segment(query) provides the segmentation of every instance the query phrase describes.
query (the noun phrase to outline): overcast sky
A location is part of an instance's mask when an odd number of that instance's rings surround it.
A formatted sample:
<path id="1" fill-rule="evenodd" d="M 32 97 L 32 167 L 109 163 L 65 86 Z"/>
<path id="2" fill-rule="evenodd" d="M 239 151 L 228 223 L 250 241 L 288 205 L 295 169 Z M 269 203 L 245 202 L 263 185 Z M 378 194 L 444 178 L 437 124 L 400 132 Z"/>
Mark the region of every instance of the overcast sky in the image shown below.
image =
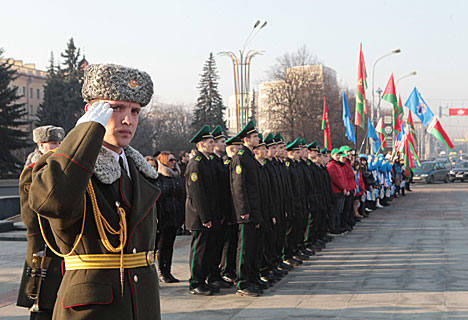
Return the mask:
<path id="1" fill-rule="evenodd" d="M 372 66 L 377 58 L 399 47 L 402 53 L 381 60 L 376 67 L 375 86 L 384 88 L 391 73 L 395 73 L 395 80 L 413 71 L 418 75 L 402 80 L 398 88 L 404 102 L 415 85 L 428 101 L 439 99 L 453 99 L 455 104 L 468 106 L 468 1 L 376 1 L 315 1 L 311 0 L 267 1 L 222 1 L 195 0 L 151 1 L 109 1 L 17 0 L 8 6 L 3 5 L 0 23 L 0 46 L 5 49 L 4 57 L 10 57 L 32 63 L 42 70 L 47 67 L 51 50 L 58 57 L 64 49 L 69 38 L 73 37 L 77 46 L 82 49 L 90 63 L 115 63 L 141 68 L 152 76 L 158 98 L 164 102 L 194 104 L 198 94 L 197 86 L 202 68 L 210 52 L 217 53 L 224 50 L 238 51 L 257 19 L 268 21 L 268 25 L 261 31 L 248 48 L 266 51 L 264 55 L 255 57 L 252 63 L 252 86 L 257 87 L 260 82 L 266 79 L 266 71 L 274 64 L 277 57 L 287 52 L 293 52 L 304 45 L 326 65 L 334 69 L 343 85 L 354 89 L 356 85 L 359 44 L 363 43 L 364 55 L 368 70 L 369 97 L 371 86 Z M 232 65 L 228 58 L 216 56 L 220 79 L 220 89 L 226 104 L 233 91 Z"/>

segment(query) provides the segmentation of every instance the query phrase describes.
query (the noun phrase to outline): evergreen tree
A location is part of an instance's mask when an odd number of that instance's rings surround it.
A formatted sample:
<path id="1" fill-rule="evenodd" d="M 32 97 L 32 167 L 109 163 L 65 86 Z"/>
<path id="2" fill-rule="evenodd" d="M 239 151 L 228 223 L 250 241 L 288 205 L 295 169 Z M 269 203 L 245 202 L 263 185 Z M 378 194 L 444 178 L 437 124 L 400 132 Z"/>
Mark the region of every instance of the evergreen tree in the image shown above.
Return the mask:
<path id="1" fill-rule="evenodd" d="M 17 87 L 13 87 L 10 83 L 16 78 L 15 71 L 8 62 L 0 63 L 0 151 L 0 171 L 13 170 L 15 169 L 14 164 L 19 164 L 18 160 L 12 155 L 11 151 L 30 146 L 27 140 L 28 132 L 21 130 L 19 126 L 24 126 L 29 123 L 23 119 L 28 114 L 24 104 L 15 102 L 20 98 L 17 93 Z M 4 50 L 0 48 L 0 59 Z"/>
<path id="2" fill-rule="evenodd" d="M 62 63 L 63 67 L 54 64 L 53 53 L 50 61 L 50 65 L 48 71 L 48 77 L 44 91 L 44 101 L 40 106 L 37 114 L 39 119 L 36 124 L 39 126 L 44 125 L 54 125 L 63 127 L 67 132 L 73 128 L 78 118 L 83 114 L 84 104 L 81 94 L 83 71 L 79 68 L 83 63 L 84 59 L 80 59 L 80 50 L 76 48 L 72 37 L 68 43 L 64 53 L 60 55 L 66 60 Z"/>
<path id="3" fill-rule="evenodd" d="M 218 85 L 217 81 L 219 78 L 214 58 L 212 53 L 210 53 L 209 57 L 204 66 L 198 88 L 200 92 L 194 111 L 194 118 L 192 125 L 194 132 L 198 131 L 203 125 L 209 125 L 212 127 L 219 125 L 226 131 L 226 122 L 224 119 L 224 111 L 225 107 L 218 91 Z"/>
<path id="4" fill-rule="evenodd" d="M 256 117 L 257 113 L 257 107 L 256 94 L 255 90 L 253 90 L 251 99 L 250 104 L 249 121 L 252 120 L 254 120 L 256 123 L 257 121 Z"/>

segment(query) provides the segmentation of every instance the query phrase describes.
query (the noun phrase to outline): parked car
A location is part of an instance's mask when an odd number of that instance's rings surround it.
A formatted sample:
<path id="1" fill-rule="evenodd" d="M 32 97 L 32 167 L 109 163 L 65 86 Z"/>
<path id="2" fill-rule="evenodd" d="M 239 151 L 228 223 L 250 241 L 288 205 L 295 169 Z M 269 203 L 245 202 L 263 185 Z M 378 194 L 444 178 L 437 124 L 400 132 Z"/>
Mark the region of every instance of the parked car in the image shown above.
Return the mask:
<path id="1" fill-rule="evenodd" d="M 450 181 L 449 176 L 449 170 L 444 162 L 430 161 L 432 162 L 424 162 L 419 166 L 415 167 L 413 181 L 416 182 L 420 182 L 433 183 L 436 181 L 443 181 L 446 183 Z"/>
<path id="2" fill-rule="evenodd" d="M 454 168 L 450 170 L 449 174 L 449 178 L 451 182 L 453 182 L 459 179 L 462 183 L 464 180 L 468 180 L 468 162 L 459 162 Z"/>

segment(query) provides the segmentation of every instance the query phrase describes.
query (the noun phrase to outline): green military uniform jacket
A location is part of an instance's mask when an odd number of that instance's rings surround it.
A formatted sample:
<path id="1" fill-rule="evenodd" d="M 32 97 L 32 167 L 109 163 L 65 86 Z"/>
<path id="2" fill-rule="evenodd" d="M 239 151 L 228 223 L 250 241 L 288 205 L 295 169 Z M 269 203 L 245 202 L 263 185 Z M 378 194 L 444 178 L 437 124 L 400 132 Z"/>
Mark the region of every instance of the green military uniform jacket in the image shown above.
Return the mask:
<path id="1" fill-rule="evenodd" d="M 124 252 L 130 254 L 154 250 L 157 224 L 155 203 L 161 192 L 149 180 L 157 178 L 157 174 L 137 151 L 130 147 L 125 148 L 131 179 L 107 150 L 101 147 L 105 131 L 104 126 L 94 122 L 86 122 L 75 127 L 66 137 L 58 149 L 43 156 L 34 166 L 29 195 L 29 204 L 31 209 L 48 219 L 55 236 L 56 242 L 62 254 L 70 251 L 81 230 L 83 218 L 86 218 L 82 239 L 73 254 L 109 254 L 99 237 L 91 203 L 86 187 L 90 179 L 94 188 L 98 205 L 102 215 L 115 230 L 119 230 L 119 217 L 116 210 L 115 202 L 119 201 L 126 213 L 127 237 Z M 66 270 L 58 293 L 53 319 L 160 319 L 160 309 L 158 279 L 153 257 L 149 259 L 148 266 L 124 269 L 123 295 L 121 295 L 120 273 L 118 269 Z M 119 245 L 118 235 L 106 234 L 114 248 Z"/>
<path id="2" fill-rule="evenodd" d="M 19 180 L 19 188 L 21 211 L 22 219 L 27 229 L 27 248 L 25 262 L 16 305 L 29 308 L 36 302 L 30 298 L 30 287 L 39 279 L 35 279 L 28 274 L 34 266 L 32 262 L 33 254 L 45 250 L 46 256 L 50 258 L 50 262 L 47 268 L 46 277 L 41 280 L 39 301 L 39 311 L 45 311 L 52 312 L 56 298 L 58 289 L 62 279 L 62 259 L 56 255 L 46 246 L 41 233 L 37 214 L 30 209 L 28 200 L 32 171 L 36 161 L 42 156 L 42 152 L 36 151 L 28 160 Z M 47 220 L 43 218 L 41 220 L 45 234 L 50 241 L 51 245 L 57 247 L 49 224 Z"/>

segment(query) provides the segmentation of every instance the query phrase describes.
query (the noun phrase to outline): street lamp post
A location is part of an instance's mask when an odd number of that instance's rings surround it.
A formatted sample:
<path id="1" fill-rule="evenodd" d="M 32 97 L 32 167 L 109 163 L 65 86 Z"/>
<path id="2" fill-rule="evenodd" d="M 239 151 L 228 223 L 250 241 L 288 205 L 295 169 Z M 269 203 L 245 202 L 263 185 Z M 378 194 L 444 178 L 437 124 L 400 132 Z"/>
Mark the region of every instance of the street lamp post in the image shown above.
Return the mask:
<path id="1" fill-rule="evenodd" d="M 375 70 L 376 64 L 381 60 L 391 55 L 398 53 L 402 52 L 401 51 L 400 49 L 395 49 L 390 52 L 380 57 L 375 61 L 373 65 L 372 80 L 372 101 L 371 120 L 371 121 L 374 126 L 374 111 L 375 107 L 374 100 L 374 86 Z"/>
<path id="2" fill-rule="evenodd" d="M 245 55 L 245 51 L 248 45 L 255 37 L 259 31 L 267 25 L 267 21 L 261 22 L 257 20 L 239 52 L 239 56 L 230 51 L 220 52 L 217 54 L 231 58 L 233 65 L 234 83 L 236 107 L 237 131 L 239 131 L 244 126 L 248 116 L 248 112 L 250 101 L 249 92 L 250 94 L 250 66 L 252 58 L 263 53 L 263 51 L 255 50 L 249 50 Z M 246 106 L 244 109 L 244 103 Z"/>
<path id="3" fill-rule="evenodd" d="M 376 92 L 378 95 L 379 101 L 378 99 L 377 114 L 377 121 L 379 121 L 380 117 L 380 111 L 381 99 L 381 95 L 383 92 L 383 91 L 379 86 L 376 91 Z"/>
<path id="4" fill-rule="evenodd" d="M 401 77 L 397 80 L 396 85 L 398 85 L 398 84 L 402 79 L 412 76 L 414 76 L 418 73 L 415 71 L 412 72 L 406 75 Z"/>

